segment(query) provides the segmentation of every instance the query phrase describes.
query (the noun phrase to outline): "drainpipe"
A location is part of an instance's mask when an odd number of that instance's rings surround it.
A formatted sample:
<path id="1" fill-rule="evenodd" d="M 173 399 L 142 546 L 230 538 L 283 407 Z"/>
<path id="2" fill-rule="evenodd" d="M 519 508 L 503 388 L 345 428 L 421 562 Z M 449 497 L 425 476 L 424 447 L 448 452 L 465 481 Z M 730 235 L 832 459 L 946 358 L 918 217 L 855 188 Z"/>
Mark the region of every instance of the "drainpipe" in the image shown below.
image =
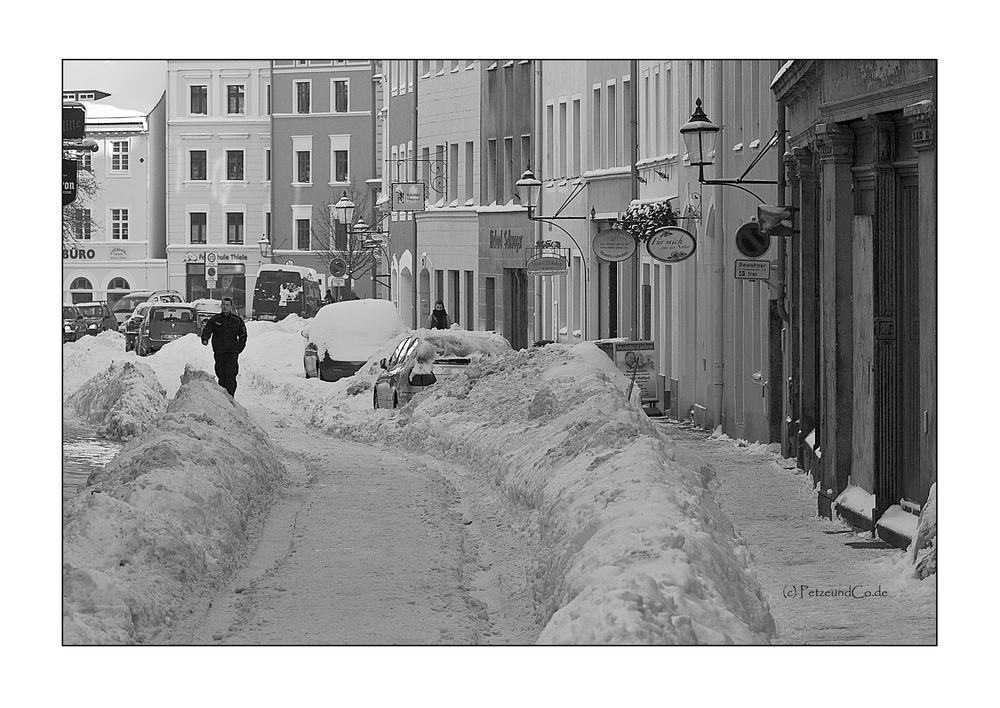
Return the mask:
<path id="1" fill-rule="evenodd" d="M 629 138 L 629 159 L 631 164 L 630 175 L 630 192 L 632 200 L 637 200 L 639 196 L 639 187 L 637 163 L 638 159 L 638 60 L 630 60 L 630 76 L 631 92 L 629 110 L 631 114 Z M 637 246 L 634 254 L 632 266 L 631 308 L 632 312 L 631 323 L 631 338 L 634 342 L 640 339 L 639 316 L 639 300 L 641 257 L 641 249 Z"/>
<path id="2" fill-rule="evenodd" d="M 712 399 L 717 425 L 723 425 L 724 361 L 724 289 L 723 236 L 725 229 L 725 189 L 717 188 L 715 192 L 716 216 L 712 223 L 713 230 L 709 237 L 713 242 L 713 258 L 709 265 L 712 269 L 712 282 L 715 287 L 715 296 L 712 310 L 714 337 Z M 716 61 L 712 63 L 713 94 L 713 105 L 723 107 L 723 94 L 722 67 L 720 62 Z M 716 149 L 719 154 L 728 155 L 728 151 L 721 150 L 717 141 Z M 719 163 L 724 175 L 724 161 L 720 155 Z"/>
<path id="3" fill-rule="evenodd" d="M 785 104 L 779 101 L 777 105 L 778 109 L 777 120 L 777 128 L 779 135 L 777 155 L 778 164 L 777 183 L 777 206 L 785 206 L 786 198 L 785 194 L 786 182 L 784 163 L 784 158 L 786 150 L 786 123 Z M 778 289 L 777 307 L 779 315 L 784 322 L 789 322 L 789 315 L 786 305 L 786 290 L 785 237 L 778 237 Z"/>
<path id="4" fill-rule="evenodd" d="M 413 225 L 412 236 L 413 261 L 412 266 L 412 291 L 413 307 L 412 326 L 416 330 L 419 326 L 418 277 L 418 246 L 417 229 L 418 223 L 417 214 L 413 212 L 412 221 Z M 413 60 L 412 73 L 414 85 L 413 90 L 413 140 L 414 150 L 413 155 L 414 175 L 416 176 L 416 166 L 419 153 L 418 134 L 418 89 L 419 83 L 418 60 Z"/>
<path id="5" fill-rule="evenodd" d="M 532 159 L 539 174 L 543 174 L 541 170 L 542 150 L 541 134 L 543 127 L 543 100 L 542 67 L 541 60 L 533 60 L 534 79 L 534 118 L 532 130 Z M 536 341 L 544 339 L 544 319 L 545 305 L 543 295 L 543 286 L 544 278 L 540 276 L 534 276 L 536 308 L 535 336 Z M 542 222 L 528 222 L 533 226 L 532 233 L 536 244 L 542 237 Z M 540 190 L 537 213 L 545 214 L 542 204 L 544 188 Z M 553 330 L 557 330 L 556 323 L 553 323 Z M 558 341 L 558 336 L 554 336 L 554 341 Z"/>

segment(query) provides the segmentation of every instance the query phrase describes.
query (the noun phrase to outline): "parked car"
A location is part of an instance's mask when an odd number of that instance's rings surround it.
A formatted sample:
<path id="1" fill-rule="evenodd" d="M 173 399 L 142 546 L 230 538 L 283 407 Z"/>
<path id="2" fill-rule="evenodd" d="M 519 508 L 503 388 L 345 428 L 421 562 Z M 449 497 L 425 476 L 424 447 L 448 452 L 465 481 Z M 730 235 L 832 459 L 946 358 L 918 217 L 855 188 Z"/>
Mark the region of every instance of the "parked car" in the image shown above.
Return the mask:
<path id="1" fill-rule="evenodd" d="M 118 330 L 124 333 L 124 324 L 138 304 L 145 302 L 170 302 L 181 303 L 185 301 L 183 295 L 175 290 L 140 290 L 131 292 L 121 298 L 112 305 L 111 309 L 118 322 Z"/>
<path id="2" fill-rule="evenodd" d="M 151 304 L 148 302 L 142 302 L 136 306 L 134 310 L 123 324 L 121 330 L 125 337 L 125 352 L 134 350 L 139 330 L 143 320 Z"/>
<path id="3" fill-rule="evenodd" d="M 445 330 L 421 329 L 401 341 L 390 356 L 380 361 L 381 371 L 375 383 L 373 393 L 373 408 L 397 408 L 408 404 L 416 394 L 442 380 L 461 372 L 470 364 L 489 354 L 511 351 L 511 346 L 505 338 L 495 333 L 452 329 Z"/>
<path id="4" fill-rule="evenodd" d="M 332 382 L 354 374 L 385 344 L 408 329 L 399 316 L 395 306 L 391 301 L 374 299 L 341 301 L 323 306 L 301 331 L 302 336 L 306 338 L 303 360 L 306 378 L 317 377 L 321 380 Z"/>
<path id="5" fill-rule="evenodd" d="M 221 300 L 213 299 L 197 299 L 190 303 L 197 311 L 199 327 L 203 328 L 206 322 L 216 314 L 221 313 Z"/>
<path id="6" fill-rule="evenodd" d="M 135 343 L 136 353 L 140 356 L 147 356 L 157 351 L 169 342 L 180 338 L 187 334 L 198 334 L 200 330 L 197 319 L 197 312 L 194 307 L 188 304 L 162 303 L 153 302 L 148 304 L 148 309 L 139 327 Z"/>
<path id="7" fill-rule="evenodd" d="M 81 337 L 86 335 L 86 331 L 87 325 L 83 313 L 74 305 L 63 305 L 63 342 L 69 342 L 76 341 Z"/>
<path id="8" fill-rule="evenodd" d="M 83 315 L 85 320 L 87 333 L 91 335 L 96 335 L 103 331 L 115 331 L 118 327 L 117 319 L 106 302 L 100 301 L 80 303 L 76 305 Z"/>

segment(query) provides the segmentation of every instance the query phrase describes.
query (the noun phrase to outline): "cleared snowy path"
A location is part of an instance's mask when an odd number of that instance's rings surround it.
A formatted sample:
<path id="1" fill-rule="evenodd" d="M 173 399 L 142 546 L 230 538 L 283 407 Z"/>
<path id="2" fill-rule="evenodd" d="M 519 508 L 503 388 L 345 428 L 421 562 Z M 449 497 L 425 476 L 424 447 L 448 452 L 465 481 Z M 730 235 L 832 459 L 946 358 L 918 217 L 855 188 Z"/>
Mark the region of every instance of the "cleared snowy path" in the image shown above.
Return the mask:
<path id="1" fill-rule="evenodd" d="M 869 534 L 854 534 L 848 524 L 817 517 L 816 496 L 808 476 L 778 464 L 780 457 L 758 446 L 742 447 L 730 438 L 712 439 L 707 431 L 669 419 L 661 419 L 670 435 L 702 456 L 716 470 L 715 495 L 721 510 L 727 515 L 754 555 L 757 578 L 766 594 L 777 625 L 777 644 L 803 645 L 890 644 L 932 644 L 936 642 L 935 578 L 923 582 L 907 577 L 905 552 L 873 543 Z M 862 597 L 818 595 L 822 591 L 850 591 Z M 863 595 L 881 591 L 884 595 Z"/>
<path id="2" fill-rule="evenodd" d="M 332 438 L 307 427 L 283 427 L 280 419 L 260 405 L 250 404 L 247 411 L 266 428 L 275 445 L 295 452 L 283 459 L 293 480 L 283 499 L 272 508 L 256 551 L 231 584 L 183 630 L 174 633 L 173 641 L 194 644 L 283 645 L 294 644 L 389 644 L 430 645 L 533 643 L 538 632 L 526 592 L 520 595 L 500 590 L 523 581 L 524 569 L 515 562 L 517 539 L 499 537 L 495 529 L 509 527 L 483 514 L 483 499 L 463 499 L 448 476 L 457 477 L 462 472 L 435 461 Z"/>

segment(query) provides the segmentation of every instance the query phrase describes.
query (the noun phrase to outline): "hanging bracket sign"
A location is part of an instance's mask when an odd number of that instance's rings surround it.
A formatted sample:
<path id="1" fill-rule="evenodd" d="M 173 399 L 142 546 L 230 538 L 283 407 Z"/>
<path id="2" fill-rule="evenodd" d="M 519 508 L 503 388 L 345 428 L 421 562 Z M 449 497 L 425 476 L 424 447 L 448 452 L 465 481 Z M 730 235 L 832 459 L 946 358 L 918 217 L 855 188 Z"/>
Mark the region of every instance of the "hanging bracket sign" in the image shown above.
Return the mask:
<path id="1" fill-rule="evenodd" d="M 678 263 L 692 256 L 696 249 L 696 242 L 694 236 L 686 230 L 678 227 L 669 226 L 658 230 L 652 234 L 646 243 L 646 249 L 650 256 L 659 261 L 669 263 Z"/>
<path id="2" fill-rule="evenodd" d="M 598 258 L 605 261 L 616 262 L 625 261 L 632 257 L 636 249 L 636 242 L 634 238 L 626 229 L 607 229 L 599 232 L 593 239 L 593 249 Z"/>

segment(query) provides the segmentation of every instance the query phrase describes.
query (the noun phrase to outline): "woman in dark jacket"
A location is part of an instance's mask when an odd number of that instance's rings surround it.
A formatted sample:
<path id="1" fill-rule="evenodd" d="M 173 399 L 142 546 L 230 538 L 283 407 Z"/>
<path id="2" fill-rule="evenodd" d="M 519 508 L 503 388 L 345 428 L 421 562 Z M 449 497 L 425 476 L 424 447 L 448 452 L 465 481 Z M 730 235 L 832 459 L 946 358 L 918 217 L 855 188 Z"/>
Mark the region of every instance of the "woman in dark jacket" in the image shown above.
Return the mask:
<path id="1" fill-rule="evenodd" d="M 446 311 L 442 300 L 437 300 L 434 309 L 425 326 L 428 329 L 447 329 L 451 327 L 452 322 Z"/>

